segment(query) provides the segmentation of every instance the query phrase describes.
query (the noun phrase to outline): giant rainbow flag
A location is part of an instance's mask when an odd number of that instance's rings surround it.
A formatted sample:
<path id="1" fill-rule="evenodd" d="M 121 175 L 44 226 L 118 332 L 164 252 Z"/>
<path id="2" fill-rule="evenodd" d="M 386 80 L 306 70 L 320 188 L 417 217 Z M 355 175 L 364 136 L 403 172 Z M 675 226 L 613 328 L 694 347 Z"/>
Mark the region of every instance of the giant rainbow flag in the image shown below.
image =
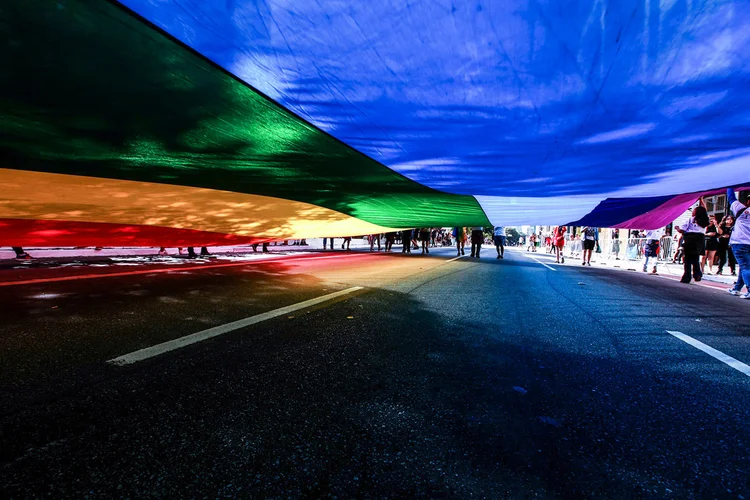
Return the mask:
<path id="1" fill-rule="evenodd" d="M 353 235 L 413 227 L 583 223 L 598 226 L 650 228 L 669 223 L 702 193 L 750 183 L 750 3 L 745 1 L 671 0 L 608 1 L 318 0 L 6 0 L 0 4 L 0 159 L 0 245 L 211 245 L 296 237 Z"/>

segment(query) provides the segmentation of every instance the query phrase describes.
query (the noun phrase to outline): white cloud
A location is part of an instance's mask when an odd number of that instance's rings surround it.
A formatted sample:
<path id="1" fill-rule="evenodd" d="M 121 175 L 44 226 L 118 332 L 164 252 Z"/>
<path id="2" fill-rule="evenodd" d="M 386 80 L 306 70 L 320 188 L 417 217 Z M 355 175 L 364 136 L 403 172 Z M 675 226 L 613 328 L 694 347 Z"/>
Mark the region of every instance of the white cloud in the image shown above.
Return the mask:
<path id="1" fill-rule="evenodd" d="M 575 144 L 596 144 L 616 141 L 628 139 L 646 134 L 655 128 L 655 123 L 642 123 L 607 132 L 600 133 L 579 141 Z"/>

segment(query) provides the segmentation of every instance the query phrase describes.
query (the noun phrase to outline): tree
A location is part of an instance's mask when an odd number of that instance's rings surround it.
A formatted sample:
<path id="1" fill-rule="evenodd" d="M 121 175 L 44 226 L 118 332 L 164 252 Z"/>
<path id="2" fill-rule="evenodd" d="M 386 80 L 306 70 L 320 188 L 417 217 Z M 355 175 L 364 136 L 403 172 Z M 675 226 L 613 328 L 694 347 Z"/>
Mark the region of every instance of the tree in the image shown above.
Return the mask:
<path id="1" fill-rule="evenodd" d="M 519 240 L 521 236 L 519 232 L 515 228 L 511 227 L 506 229 L 506 236 L 507 242 L 509 246 L 513 246 L 518 245 Z"/>

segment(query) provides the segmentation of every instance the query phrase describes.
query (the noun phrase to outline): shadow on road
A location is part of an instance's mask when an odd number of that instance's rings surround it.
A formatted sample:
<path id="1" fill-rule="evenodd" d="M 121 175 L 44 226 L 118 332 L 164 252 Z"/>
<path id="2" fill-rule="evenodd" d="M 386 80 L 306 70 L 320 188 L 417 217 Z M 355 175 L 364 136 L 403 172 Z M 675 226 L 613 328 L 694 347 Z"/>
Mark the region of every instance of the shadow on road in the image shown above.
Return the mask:
<path id="1" fill-rule="evenodd" d="M 358 496 L 522 498 L 536 496 L 637 498 L 666 494 L 666 489 L 683 498 L 712 496 L 745 487 L 747 436 L 730 387 L 707 386 L 696 377 L 687 388 L 657 368 L 610 357 L 577 355 L 532 344 L 520 325 L 500 323 L 488 334 L 487 319 L 456 318 L 429 310 L 411 295 L 376 291 L 295 318 L 277 319 L 122 370 L 94 365 L 62 379 L 54 393 L 45 392 L 2 415 L 2 495 L 117 496 Z M 717 404 L 709 410 L 694 408 L 690 398 L 710 389 Z M 704 429 L 700 437 L 690 432 L 680 419 L 689 417 L 692 429 Z M 8 391 L 40 391 L 21 384 Z"/>

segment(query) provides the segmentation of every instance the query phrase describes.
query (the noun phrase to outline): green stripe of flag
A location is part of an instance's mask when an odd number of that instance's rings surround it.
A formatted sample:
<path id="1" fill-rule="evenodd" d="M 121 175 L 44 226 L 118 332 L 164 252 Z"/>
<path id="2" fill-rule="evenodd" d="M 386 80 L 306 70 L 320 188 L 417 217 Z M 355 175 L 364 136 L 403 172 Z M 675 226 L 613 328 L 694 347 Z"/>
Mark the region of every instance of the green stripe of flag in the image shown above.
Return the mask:
<path id="1" fill-rule="evenodd" d="M 490 224 L 474 197 L 440 193 L 404 177 L 315 128 L 117 4 L 99 0 L 26 0 L 0 3 L 0 34 L 7 43 L 0 44 L 0 56 L 5 63 L 0 79 L 0 144 L 6 168 L 184 185 L 278 197 L 324 206 L 379 225 L 394 227 Z"/>

